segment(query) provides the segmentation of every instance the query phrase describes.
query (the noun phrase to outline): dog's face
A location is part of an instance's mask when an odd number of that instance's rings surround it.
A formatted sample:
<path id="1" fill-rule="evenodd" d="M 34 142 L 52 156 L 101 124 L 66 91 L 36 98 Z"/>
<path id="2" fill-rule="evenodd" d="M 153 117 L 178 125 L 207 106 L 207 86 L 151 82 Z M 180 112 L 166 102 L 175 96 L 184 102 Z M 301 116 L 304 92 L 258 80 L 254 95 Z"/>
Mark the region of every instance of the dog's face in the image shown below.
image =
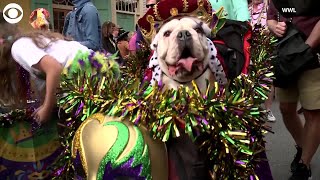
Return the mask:
<path id="1" fill-rule="evenodd" d="M 207 36 L 209 36 L 211 31 L 209 27 L 200 20 L 196 18 L 189 17 L 185 17 L 180 19 L 174 19 L 170 21 L 163 25 L 155 37 L 150 47 L 157 51 L 159 64 L 162 71 L 170 78 L 175 80 L 179 82 L 188 82 L 196 78 L 203 73 L 205 67 L 207 67 L 209 62 L 208 51 Z"/>

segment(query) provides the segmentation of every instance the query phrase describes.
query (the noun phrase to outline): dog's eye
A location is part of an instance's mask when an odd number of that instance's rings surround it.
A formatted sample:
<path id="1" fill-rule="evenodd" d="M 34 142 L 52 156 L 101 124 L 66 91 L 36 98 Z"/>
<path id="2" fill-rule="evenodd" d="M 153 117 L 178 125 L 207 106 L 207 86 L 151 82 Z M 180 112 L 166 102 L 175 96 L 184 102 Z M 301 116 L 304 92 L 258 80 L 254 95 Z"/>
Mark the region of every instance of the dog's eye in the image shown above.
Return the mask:
<path id="1" fill-rule="evenodd" d="M 164 34 L 165 37 L 169 37 L 171 33 L 171 31 L 166 31 Z"/>
<path id="2" fill-rule="evenodd" d="M 195 31 L 198 33 L 203 33 L 204 32 L 202 28 L 195 28 Z"/>

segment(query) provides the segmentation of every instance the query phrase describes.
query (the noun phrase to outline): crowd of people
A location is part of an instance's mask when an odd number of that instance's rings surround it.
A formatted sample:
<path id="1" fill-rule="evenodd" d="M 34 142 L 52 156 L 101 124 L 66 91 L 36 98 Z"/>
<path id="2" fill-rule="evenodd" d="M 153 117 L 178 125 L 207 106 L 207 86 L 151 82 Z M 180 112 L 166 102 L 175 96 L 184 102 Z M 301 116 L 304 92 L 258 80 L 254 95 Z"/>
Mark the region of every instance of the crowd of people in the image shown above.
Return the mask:
<path id="1" fill-rule="evenodd" d="M 137 25 L 135 32 L 130 32 L 109 21 L 102 23 L 97 9 L 91 0 L 73 0 L 74 8 L 66 17 L 64 28 L 62 34 L 50 32 L 47 12 L 42 9 L 38 11 L 37 19 L 42 23 L 33 22 L 32 26 L 37 30 L 27 33 L 20 33 L 16 25 L 9 24 L 0 18 L 0 85 L 3 89 L 0 93 L 0 110 L 5 112 L 4 107 L 10 106 L 17 108 L 23 106 L 23 101 L 29 98 L 30 85 L 24 83 L 23 72 L 30 73 L 32 78 L 37 80 L 36 87 L 37 91 L 44 95 L 40 97 L 40 105 L 33 115 L 39 124 L 58 117 L 52 117 L 56 100 L 55 96 L 60 74 L 69 61 L 79 50 L 88 52 L 95 51 L 104 51 L 111 54 L 117 53 L 119 64 L 124 64 L 129 55 L 135 54 L 143 37 Z M 290 180 L 306 180 L 311 177 L 310 163 L 320 143 L 320 137 L 318 131 L 320 127 L 320 100 L 320 88 L 319 65 L 302 72 L 294 86 L 286 87 L 273 87 L 264 105 L 268 113 L 267 120 L 272 122 L 276 120 L 271 108 L 274 97 L 278 98 L 283 121 L 295 141 L 297 152 L 291 164 L 292 175 Z M 293 23 L 306 37 L 306 43 L 315 53 L 319 52 L 320 17 L 307 17 L 299 16 L 290 18 L 282 16 L 271 0 L 209 0 L 214 10 L 224 7 L 227 19 L 250 22 L 252 29 L 264 28 L 264 33 L 272 35 L 280 39 L 286 36 L 288 28 L 288 22 Z M 305 119 L 304 125 L 298 115 L 297 108 L 300 102 Z M 158 2 L 155 0 L 147 0 L 146 8 L 152 8 Z M 9 146 L 4 143 L 0 150 L 0 170 L 1 168 L 1 159 L 3 155 L 1 149 Z M 266 178 L 260 178 L 268 180 L 272 179 L 272 174 Z M 31 128 L 24 124 L 25 128 Z M 53 163 L 49 159 L 48 164 Z M 49 41 L 51 45 L 47 47 Z M 18 69 L 18 65 L 23 68 Z"/>

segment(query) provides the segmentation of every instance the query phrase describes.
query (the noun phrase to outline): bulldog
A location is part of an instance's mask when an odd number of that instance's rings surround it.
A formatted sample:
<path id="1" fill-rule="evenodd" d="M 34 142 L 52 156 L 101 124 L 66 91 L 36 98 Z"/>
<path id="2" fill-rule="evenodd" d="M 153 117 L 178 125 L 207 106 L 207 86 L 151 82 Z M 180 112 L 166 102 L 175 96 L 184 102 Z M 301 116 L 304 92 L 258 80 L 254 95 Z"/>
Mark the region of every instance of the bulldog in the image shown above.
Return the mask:
<path id="1" fill-rule="evenodd" d="M 217 81 L 221 84 L 225 84 L 227 80 L 222 66 L 217 58 L 217 51 L 212 42 L 209 38 L 211 31 L 207 24 L 203 23 L 200 19 L 191 17 L 184 17 L 180 19 L 173 19 L 162 26 L 153 40 L 151 44 L 151 48 L 154 52 L 148 67 L 153 69 L 153 73 L 152 84 L 156 81 L 164 83 L 165 89 L 176 89 L 182 85 L 192 87 L 192 80 L 194 80 L 202 93 L 207 89 L 206 79 L 212 84 Z"/>

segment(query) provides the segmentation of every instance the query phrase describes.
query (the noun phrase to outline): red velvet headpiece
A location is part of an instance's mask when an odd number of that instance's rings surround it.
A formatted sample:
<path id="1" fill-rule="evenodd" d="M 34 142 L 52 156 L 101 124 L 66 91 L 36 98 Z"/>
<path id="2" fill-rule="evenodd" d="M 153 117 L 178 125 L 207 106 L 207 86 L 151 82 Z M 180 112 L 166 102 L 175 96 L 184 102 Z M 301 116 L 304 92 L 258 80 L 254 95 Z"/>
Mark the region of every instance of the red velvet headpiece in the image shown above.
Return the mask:
<path id="1" fill-rule="evenodd" d="M 212 9 L 211 5 L 208 0 L 163 0 L 158 2 L 154 7 L 149 9 L 143 17 L 138 20 L 138 25 L 142 34 L 147 42 L 151 42 L 152 37 L 156 34 L 157 29 L 158 29 L 166 22 L 174 18 L 181 16 L 187 16 L 196 17 L 209 24 L 212 18 Z"/>

